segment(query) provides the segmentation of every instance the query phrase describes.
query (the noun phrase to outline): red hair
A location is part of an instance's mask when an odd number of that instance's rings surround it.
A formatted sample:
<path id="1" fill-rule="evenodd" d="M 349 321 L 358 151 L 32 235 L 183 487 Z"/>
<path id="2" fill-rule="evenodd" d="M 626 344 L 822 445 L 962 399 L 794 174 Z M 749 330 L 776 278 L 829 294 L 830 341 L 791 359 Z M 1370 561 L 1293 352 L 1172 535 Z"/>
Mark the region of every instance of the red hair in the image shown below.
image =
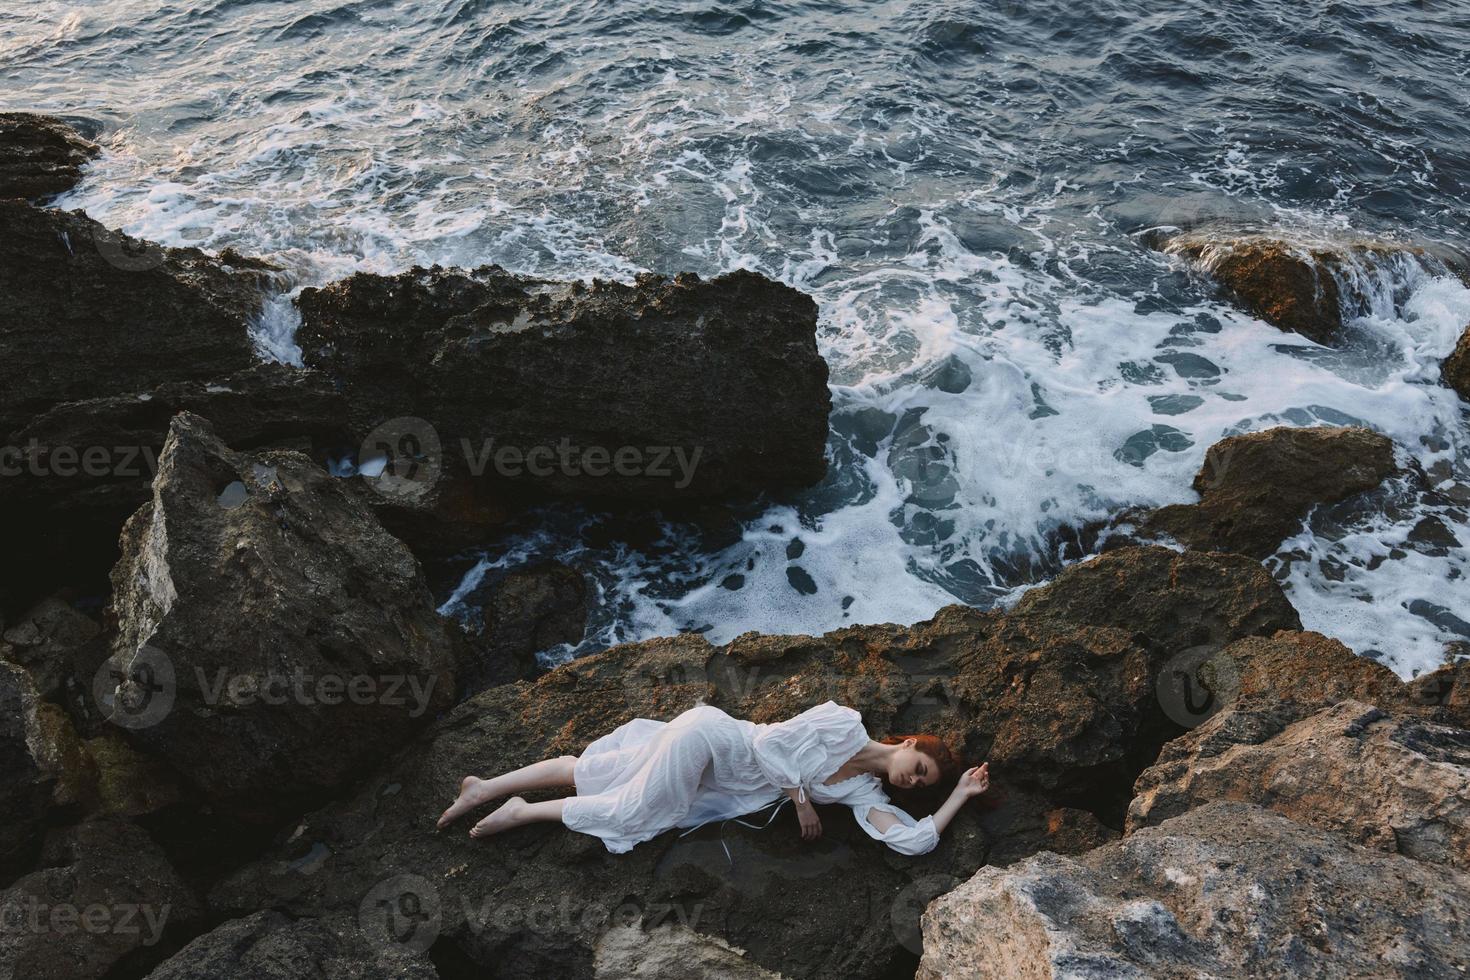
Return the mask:
<path id="1" fill-rule="evenodd" d="M 924 734 L 889 736 L 879 740 L 882 745 L 899 745 L 911 739 L 915 742 L 915 749 L 933 759 L 938 767 L 938 777 L 933 785 L 935 789 L 957 781 L 964 768 L 945 742 L 936 736 Z"/>

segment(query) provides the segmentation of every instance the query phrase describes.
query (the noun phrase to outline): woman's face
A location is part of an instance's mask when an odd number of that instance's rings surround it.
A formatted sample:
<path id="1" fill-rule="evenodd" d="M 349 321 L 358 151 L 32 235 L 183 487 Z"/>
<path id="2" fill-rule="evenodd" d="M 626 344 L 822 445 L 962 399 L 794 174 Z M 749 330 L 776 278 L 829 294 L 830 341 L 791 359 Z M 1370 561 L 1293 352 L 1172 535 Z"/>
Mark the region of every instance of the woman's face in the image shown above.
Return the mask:
<path id="1" fill-rule="evenodd" d="M 915 740 L 909 739 L 903 742 L 891 758 L 888 770 L 888 782 L 896 788 L 907 789 L 933 785 L 939 777 L 939 769 L 934 759 L 915 748 Z"/>

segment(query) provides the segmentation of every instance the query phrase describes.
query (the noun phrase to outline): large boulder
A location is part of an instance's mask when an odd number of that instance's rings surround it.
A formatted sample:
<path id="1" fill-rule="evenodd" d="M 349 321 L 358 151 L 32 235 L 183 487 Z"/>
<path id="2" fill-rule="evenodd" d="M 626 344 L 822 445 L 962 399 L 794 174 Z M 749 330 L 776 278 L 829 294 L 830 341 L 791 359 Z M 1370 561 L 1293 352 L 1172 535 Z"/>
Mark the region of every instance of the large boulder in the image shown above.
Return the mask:
<path id="1" fill-rule="evenodd" d="M 1337 833 L 1351 842 L 1466 871 L 1470 869 L 1470 732 L 1423 721 L 1411 715 L 1393 715 L 1361 701 L 1346 700 L 1282 728 L 1272 704 L 1223 712 L 1186 736 L 1169 743 L 1157 763 L 1140 776 L 1127 821 L 1130 834 L 1216 800 L 1234 800 L 1267 807 L 1295 821 Z"/>
<path id="2" fill-rule="evenodd" d="M 161 958 L 178 938 L 196 932 L 202 915 L 202 903 L 146 832 L 131 824 L 111 820 L 86 822 L 49 835 L 42 857 L 42 868 L 21 878 L 0 894 L 0 912 L 6 928 L 0 929 L 0 980 L 93 980 L 107 976 L 136 975 Z"/>
<path id="3" fill-rule="evenodd" d="M 1316 239 L 1285 236 L 1278 231 L 1208 227 L 1156 237 L 1151 243 L 1165 253 L 1182 258 L 1198 271 L 1210 276 L 1233 295 L 1247 312 L 1285 331 L 1298 333 L 1324 345 L 1337 341 L 1345 316 L 1368 311 L 1374 295 L 1412 264 L 1445 275 L 1451 270 L 1442 257 L 1421 248 L 1380 241 L 1353 239 Z"/>
<path id="4" fill-rule="evenodd" d="M 151 501 L 127 522 L 113 581 L 117 633 L 112 657 L 98 677 L 100 700 L 112 703 L 114 719 L 145 747 L 160 754 L 214 800 L 265 818 L 290 811 L 309 799 L 342 787 L 353 774 L 376 761 L 451 701 L 454 691 L 454 650 L 411 553 L 383 530 L 346 482 L 329 476 L 302 454 L 286 451 L 239 454 L 226 447 L 202 419 L 185 413 L 176 417 L 160 458 Z"/>
<path id="5" fill-rule="evenodd" d="M 229 978 L 237 980 L 438 980 L 440 976 L 424 951 L 412 949 L 408 944 L 374 940 L 352 917 L 295 920 L 275 912 L 262 912 L 229 921 L 198 937 L 148 975 L 148 980 L 199 980 L 203 978 Z M 402 913 L 409 929 L 417 925 L 410 910 Z M 393 914 L 392 909 L 381 912 L 385 916 Z"/>
<path id="6" fill-rule="evenodd" d="M 1005 614 L 952 606 L 914 627 L 853 627 L 819 637 L 745 635 L 719 648 L 692 634 L 619 647 L 566 664 L 535 681 L 493 687 L 464 703 L 413 742 L 350 798 L 309 817 L 269 859 L 247 866 L 214 889 L 215 913 L 234 917 L 266 908 L 313 917 L 351 911 L 387 882 L 410 882 L 440 909 L 436 954 L 471 964 L 485 976 L 595 976 L 609 930 L 619 925 L 683 926 L 717 946 L 738 948 L 757 966 L 791 977 L 879 977 L 913 963 L 916 916 L 923 903 L 991 859 L 1016 860 L 1049 845 L 1078 851 L 1112 837 L 1096 813 L 1120 825 L 1132 781 L 1167 739 L 1184 730 L 1168 719 L 1155 690 L 1159 671 L 1180 648 L 1217 647 L 1238 638 L 1296 626 L 1296 615 L 1260 564 L 1244 558 L 1144 548 L 1119 551 L 1070 569 Z M 962 811 L 934 853 L 902 859 L 864 836 L 846 811 L 825 812 L 822 841 L 803 845 L 788 812 L 763 831 L 733 825 L 659 837 L 626 855 L 610 856 L 599 841 L 545 825 L 475 842 L 459 827 L 437 834 L 433 824 L 466 773 L 483 775 L 570 753 L 633 717 L 667 719 L 703 701 L 757 722 L 779 721 L 828 698 L 859 708 L 872 735 L 934 731 L 975 762 L 989 758 L 996 785 L 990 800 Z"/>
<path id="7" fill-rule="evenodd" d="M 100 148 L 61 119 L 45 115 L 17 112 L 0 113 L 0 198 L 38 199 L 61 194 L 73 188 L 80 181 L 82 167 L 100 154 Z"/>
<path id="8" fill-rule="evenodd" d="M 823 476 L 829 397 L 826 366 L 815 345 L 817 307 L 807 295 L 753 273 L 736 272 L 707 281 L 693 275 L 640 275 L 633 285 L 602 281 L 563 283 L 519 277 L 493 266 L 470 271 L 419 268 L 391 277 L 361 274 L 322 289 L 305 289 L 298 301 L 304 322 L 297 336 L 307 362 L 342 381 L 370 452 L 384 442 L 389 456 L 414 456 L 417 482 L 428 483 L 448 455 L 501 486 L 561 496 L 661 503 L 741 495 L 814 483 Z"/>
<path id="9" fill-rule="evenodd" d="M 1147 538 L 1165 535 L 1192 549 L 1236 552 L 1260 559 L 1274 553 L 1282 540 L 1299 529 L 1302 520 L 1315 505 L 1333 503 L 1374 488 L 1397 469 L 1392 440 L 1363 428 L 1318 427 L 1308 428 L 1278 428 L 1225 438 L 1210 448 L 1192 486 L 1200 495 L 1199 503 L 1164 506 L 1139 518 L 1139 533 Z"/>
<path id="10" fill-rule="evenodd" d="M 1441 378 L 1464 399 L 1470 400 L 1470 328 L 1467 328 L 1462 334 L 1454 350 L 1441 366 Z"/>
<path id="11" fill-rule="evenodd" d="M 1470 969 L 1470 922 L 1463 911 L 1470 900 L 1470 875 L 1357 845 L 1246 803 L 1214 802 L 1076 858 L 1043 853 L 1006 869 L 986 868 L 929 906 L 923 917 L 924 951 L 919 980 L 1030 977 L 1191 979 L 1202 976 L 1452 978 Z"/>

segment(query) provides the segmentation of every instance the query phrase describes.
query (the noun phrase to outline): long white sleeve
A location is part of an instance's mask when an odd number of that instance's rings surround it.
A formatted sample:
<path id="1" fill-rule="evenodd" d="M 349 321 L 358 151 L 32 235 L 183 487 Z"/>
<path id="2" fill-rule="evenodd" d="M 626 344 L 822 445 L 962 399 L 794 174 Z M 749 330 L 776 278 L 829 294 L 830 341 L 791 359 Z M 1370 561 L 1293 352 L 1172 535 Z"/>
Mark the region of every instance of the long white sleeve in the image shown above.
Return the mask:
<path id="1" fill-rule="evenodd" d="M 938 845 L 940 836 L 931 815 L 916 821 L 901 809 L 885 803 L 877 804 L 863 803 L 851 807 L 860 826 L 873 838 L 882 841 L 896 852 L 912 856 L 928 853 Z M 900 821 L 885 832 L 878 830 L 871 820 L 871 814 L 875 809 L 890 813 Z"/>
<path id="2" fill-rule="evenodd" d="M 849 758 L 867 744 L 868 737 L 859 712 L 830 701 L 807 710 L 787 721 L 764 726 L 755 736 L 752 745 L 757 764 L 772 784 L 783 789 L 806 787 L 829 776 Z"/>

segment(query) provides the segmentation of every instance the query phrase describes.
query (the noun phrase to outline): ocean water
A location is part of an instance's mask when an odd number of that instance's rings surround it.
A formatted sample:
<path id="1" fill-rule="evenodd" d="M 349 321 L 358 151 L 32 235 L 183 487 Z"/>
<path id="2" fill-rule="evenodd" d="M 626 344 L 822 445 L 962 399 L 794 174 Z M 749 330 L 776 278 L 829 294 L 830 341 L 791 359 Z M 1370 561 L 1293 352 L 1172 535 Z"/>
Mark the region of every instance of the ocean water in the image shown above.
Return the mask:
<path id="1" fill-rule="evenodd" d="M 1364 424 L 1391 435 L 1423 477 L 1315 514 L 1270 562 L 1307 624 L 1408 675 L 1440 663 L 1448 645 L 1469 640 L 1470 412 L 1438 379 L 1438 363 L 1470 320 L 1470 291 L 1433 262 L 1403 262 L 1381 275 L 1338 350 L 1278 332 L 1220 300 L 1205 281 L 1140 242 L 1148 229 L 1245 222 L 1296 237 L 1358 236 L 1465 249 L 1470 183 L 1470 6 L 1456 2 L 1022 2 L 488 2 L 484 0 L 33 0 L 0 5 L 0 106 L 60 113 L 93 129 L 110 152 L 60 204 L 157 241 L 263 254 L 288 267 L 297 289 L 363 270 L 393 272 L 414 264 L 481 265 L 569 278 L 754 268 L 814 294 L 822 307 L 819 344 L 832 369 L 834 401 L 826 482 L 787 499 L 749 502 L 721 525 L 629 520 L 560 507 L 522 523 L 473 568 L 460 593 L 489 569 L 543 556 L 568 559 L 592 576 L 599 602 L 582 651 L 691 628 L 721 641 L 745 631 L 818 632 L 849 623 L 921 620 L 948 602 L 1002 605 L 1077 558 L 1077 529 L 1129 507 L 1187 501 L 1205 449 L 1224 435 L 1277 425 Z M 257 329 L 263 356 L 298 360 L 290 293 L 268 300 Z"/>

